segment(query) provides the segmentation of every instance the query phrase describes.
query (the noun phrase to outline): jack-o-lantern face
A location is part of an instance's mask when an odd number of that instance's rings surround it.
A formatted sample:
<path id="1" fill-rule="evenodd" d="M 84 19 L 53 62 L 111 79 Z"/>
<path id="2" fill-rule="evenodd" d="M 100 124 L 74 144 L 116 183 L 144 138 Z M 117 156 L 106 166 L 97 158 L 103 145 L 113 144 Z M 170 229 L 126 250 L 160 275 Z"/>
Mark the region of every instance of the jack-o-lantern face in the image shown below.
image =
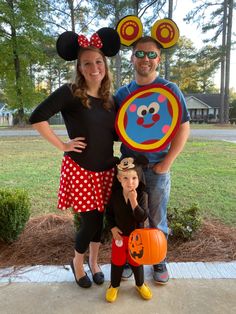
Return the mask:
<path id="1" fill-rule="evenodd" d="M 129 248 L 130 254 L 131 255 L 133 259 L 142 258 L 143 256 L 144 249 L 142 241 L 142 238 L 140 233 L 136 233 L 131 236 L 131 241 L 130 239 L 131 244 Z"/>
<path id="2" fill-rule="evenodd" d="M 164 234 L 161 230 L 153 228 L 146 228 L 142 229 L 136 229 L 130 234 L 128 244 L 129 252 L 131 257 L 135 262 L 139 264 L 150 265 L 157 264 L 164 260 L 166 256 L 167 250 L 167 242 L 166 238 Z"/>

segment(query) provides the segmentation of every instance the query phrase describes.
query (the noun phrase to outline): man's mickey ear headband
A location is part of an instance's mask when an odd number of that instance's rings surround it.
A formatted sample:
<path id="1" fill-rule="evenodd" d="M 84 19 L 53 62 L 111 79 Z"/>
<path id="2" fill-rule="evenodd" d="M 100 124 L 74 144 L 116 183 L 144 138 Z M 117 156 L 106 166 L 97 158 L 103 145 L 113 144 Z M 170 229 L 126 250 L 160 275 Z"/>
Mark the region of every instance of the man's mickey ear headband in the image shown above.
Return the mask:
<path id="1" fill-rule="evenodd" d="M 151 29 L 151 37 L 155 40 L 160 44 L 162 48 L 169 48 L 175 45 L 179 38 L 179 30 L 177 26 L 173 20 L 169 19 L 162 19 L 155 22 Z M 118 33 L 120 37 L 121 43 L 126 46 L 130 46 L 137 40 L 142 37 L 143 31 L 142 23 L 138 17 L 133 15 L 128 15 L 119 21 L 116 27 Z"/>
<path id="2" fill-rule="evenodd" d="M 95 33 L 88 39 L 83 35 L 79 35 L 72 31 L 67 31 L 61 34 L 58 38 L 56 44 L 56 48 L 59 56 L 65 60 L 68 61 L 76 60 L 77 58 L 78 52 L 81 47 L 88 47 L 92 46 L 97 48 L 101 50 L 106 57 L 111 57 L 117 54 L 120 48 L 120 39 L 119 35 L 117 31 L 109 27 L 105 27 L 100 29 Z"/>

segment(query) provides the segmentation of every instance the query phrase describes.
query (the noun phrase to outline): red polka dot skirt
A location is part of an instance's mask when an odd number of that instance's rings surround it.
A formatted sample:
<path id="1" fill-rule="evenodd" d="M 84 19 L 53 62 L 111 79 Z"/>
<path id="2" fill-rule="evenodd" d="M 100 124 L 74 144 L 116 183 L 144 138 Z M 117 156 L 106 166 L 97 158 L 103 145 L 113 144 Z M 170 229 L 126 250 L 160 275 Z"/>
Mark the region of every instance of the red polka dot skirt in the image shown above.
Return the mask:
<path id="1" fill-rule="evenodd" d="M 114 176 L 115 170 L 114 168 L 112 169 L 100 172 L 95 172 L 86 170 L 73 161 L 69 156 L 65 156 L 62 162 L 60 184 L 58 195 L 58 208 L 62 210 L 72 207 L 74 210 L 74 212 L 82 212 L 89 211 L 97 209 L 98 211 L 103 212 L 105 208 L 104 207 L 108 202 L 111 194 L 112 184 Z"/>

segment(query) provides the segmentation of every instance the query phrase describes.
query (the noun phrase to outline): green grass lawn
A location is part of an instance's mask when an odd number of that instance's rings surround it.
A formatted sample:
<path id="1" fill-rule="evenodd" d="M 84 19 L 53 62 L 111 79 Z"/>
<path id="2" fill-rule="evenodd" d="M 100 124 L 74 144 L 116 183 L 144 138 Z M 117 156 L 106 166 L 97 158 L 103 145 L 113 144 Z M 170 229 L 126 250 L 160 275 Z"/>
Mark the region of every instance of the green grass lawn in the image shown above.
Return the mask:
<path id="1" fill-rule="evenodd" d="M 187 143 L 184 151 L 177 159 L 172 168 L 172 183 L 171 196 L 169 205 L 174 207 L 177 206 L 185 206 L 189 207 L 193 203 L 198 203 L 204 216 L 209 217 L 216 217 L 229 224 L 236 224 L 236 144 L 219 141 L 202 141 L 192 140 Z"/>
<path id="2" fill-rule="evenodd" d="M 184 151 L 177 159 L 172 168 L 172 186 L 169 206 L 174 207 L 182 206 L 188 207 L 197 202 L 204 216 L 218 218 L 227 224 L 236 225 L 236 144 L 218 141 L 209 141 L 189 140 Z M 0 187 L 25 188 L 30 195 L 32 216 L 36 216 L 48 213 L 58 213 L 57 207 L 57 192 L 58 188 L 62 153 L 39 137 L 0 137 L 1 151 L 0 176 Z M 115 150 L 116 155 L 119 156 L 119 145 L 116 143 Z"/>

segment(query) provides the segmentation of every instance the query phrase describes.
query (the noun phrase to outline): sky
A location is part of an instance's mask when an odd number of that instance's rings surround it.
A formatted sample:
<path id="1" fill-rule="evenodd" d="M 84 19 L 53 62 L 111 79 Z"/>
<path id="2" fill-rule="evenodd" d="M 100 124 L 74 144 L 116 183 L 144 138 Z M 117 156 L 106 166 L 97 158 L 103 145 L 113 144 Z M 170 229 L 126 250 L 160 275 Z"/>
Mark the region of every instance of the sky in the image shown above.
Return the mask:
<path id="1" fill-rule="evenodd" d="M 177 5 L 176 9 L 173 13 L 173 17 L 172 18 L 176 23 L 178 26 L 180 32 L 180 36 L 185 36 L 193 41 L 194 44 L 197 49 L 201 48 L 204 44 L 202 41 L 203 37 L 199 29 L 197 29 L 196 25 L 192 24 L 187 24 L 187 23 L 183 21 L 183 19 L 190 10 L 193 5 L 191 1 L 181 0 L 177 0 L 178 5 Z M 234 88 L 235 93 L 236 91 L 236 81 L 235 77 L 236 69 L 236 50 L 231 50 L 230 76 L 230 88 Z M 220 70 L 218 70 L 215 76 L 215 84 L 218 88 L 220 85 Z M 233 17 L 233 26 L 232 31 L 236 33 L 236 28 L 235 17 Z M 174 6 L 176 2 L 177 1 L 174 1 Z M 203 35 L 206 36 L 207 39 L 207 35 Z M 192 36 L 189 35 L 191 34 Z"/>

